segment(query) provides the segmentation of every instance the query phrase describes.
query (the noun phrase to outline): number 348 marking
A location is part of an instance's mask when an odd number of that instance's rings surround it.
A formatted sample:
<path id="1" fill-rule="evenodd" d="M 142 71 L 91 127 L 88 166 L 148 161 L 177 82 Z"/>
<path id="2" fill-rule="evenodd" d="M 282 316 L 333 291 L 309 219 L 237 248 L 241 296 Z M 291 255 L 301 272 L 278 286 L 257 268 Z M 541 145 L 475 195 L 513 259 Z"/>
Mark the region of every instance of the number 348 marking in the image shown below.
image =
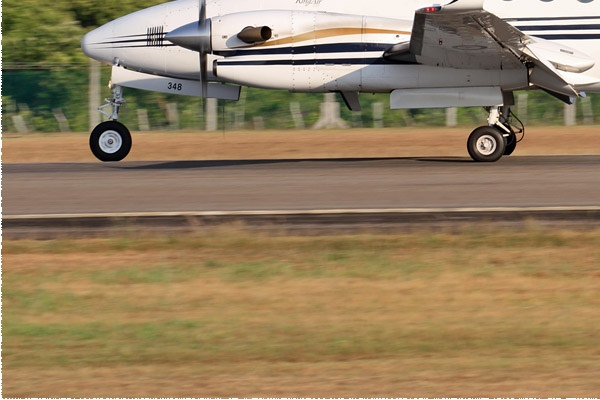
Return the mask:
<path id="1" fill-rule="evenodd" d="M 168 82 L 167 86 L 168 90 L 182 91 L 183 87 L 182 83 Z"/>

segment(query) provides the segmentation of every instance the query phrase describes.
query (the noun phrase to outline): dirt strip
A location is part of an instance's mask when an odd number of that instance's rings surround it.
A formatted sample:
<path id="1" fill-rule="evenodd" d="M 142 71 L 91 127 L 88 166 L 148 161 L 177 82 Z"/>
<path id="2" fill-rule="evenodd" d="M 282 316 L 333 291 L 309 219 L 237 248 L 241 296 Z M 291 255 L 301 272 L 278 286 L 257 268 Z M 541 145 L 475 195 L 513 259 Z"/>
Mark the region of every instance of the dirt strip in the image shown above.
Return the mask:
<path id="1" fill-rule="evenodd" d="M 454 156 L 467 157 L 466 141 L 472 127 L 459 128 L 404 128 L 335 130 L 319 131 L 306 130 L 274 131 L 241 131 L 195 132 L 187 131 L 133 132 L 133 148 L 126 161 L 255 159 L 332 158 L 357 157 L 401 157 Z M 45 162 L 90 162 L 95 160 L 89 149 L 87 133 L 69 133 L 8 135 L 2 137 L 2 161 L 6 163 Z M 525 137 L 513 155 L 600 154 L 600 126 L 572 127 L 533 127 L 527 129 Z"/>

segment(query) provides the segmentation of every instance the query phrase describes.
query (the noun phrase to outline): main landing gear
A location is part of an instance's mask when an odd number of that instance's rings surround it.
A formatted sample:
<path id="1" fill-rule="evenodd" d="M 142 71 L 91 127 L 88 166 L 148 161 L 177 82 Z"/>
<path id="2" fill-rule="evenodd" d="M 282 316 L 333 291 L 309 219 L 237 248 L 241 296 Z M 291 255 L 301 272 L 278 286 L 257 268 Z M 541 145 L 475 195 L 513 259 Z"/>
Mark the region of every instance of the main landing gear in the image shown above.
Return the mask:
<path id="1" fill-rule="evenodd" d="M 92 153 L 100 160 L 106 162 L 123 160 L 129 153 L 132 146 L 132 139 L 129 130 L 122 124 L 117 121 L 120 108 L 125 102 L 122 95 L 122 88 L 117 85 L 112 87 L 113 98 L 105 100 L 107 104 L 99 107 L 99 111 L 104 115 L 112 120 L 103 122 L 96 126 L 91 133 L 89 142 Z M 112 114 L 103 110 L 108 107 L 112 107 Z"/>
<path id="2" fill-rule="evenodd" d="M 524 127 L 521 121 L 513 115 L 509 107 L 491 107 L 487 109 L 489 112 L 488 125 L 477 128 L 470 134 L 467 143 L 467 147 L 469 154 L 474 161 L 483 162 L 494 162 L 498 160 L 503 156 L 512 154 L 516 147 L 517 143 L 523 139 L 523 135 L 518 139 L 516 134 L 524 134 Z M 521 126 L 516 128 L 512 123 L 513 116 Z"/>

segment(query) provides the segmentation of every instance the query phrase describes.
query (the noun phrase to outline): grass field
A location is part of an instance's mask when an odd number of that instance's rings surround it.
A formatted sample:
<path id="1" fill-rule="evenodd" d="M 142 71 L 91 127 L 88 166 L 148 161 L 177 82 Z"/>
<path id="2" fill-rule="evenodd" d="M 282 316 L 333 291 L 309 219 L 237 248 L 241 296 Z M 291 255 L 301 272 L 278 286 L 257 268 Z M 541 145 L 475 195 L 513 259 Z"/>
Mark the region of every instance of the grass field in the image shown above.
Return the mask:
<path id="1" fill-rule="evenodd" d="M 524 232 L 469 230 L 456 234 L 430 233 L 315 237 L 263 236 L 225 228 L 208 233 L 167 238 L 131 234 L 102 239 L 35 241 L 3 241 L 3 365 L 3 397 L 212 397 L 292 396 L 481 397 L 598 397 L 600 387 L 600 231 L 577 232 L 565 231 L 545 232 L 533 226 Z"/>

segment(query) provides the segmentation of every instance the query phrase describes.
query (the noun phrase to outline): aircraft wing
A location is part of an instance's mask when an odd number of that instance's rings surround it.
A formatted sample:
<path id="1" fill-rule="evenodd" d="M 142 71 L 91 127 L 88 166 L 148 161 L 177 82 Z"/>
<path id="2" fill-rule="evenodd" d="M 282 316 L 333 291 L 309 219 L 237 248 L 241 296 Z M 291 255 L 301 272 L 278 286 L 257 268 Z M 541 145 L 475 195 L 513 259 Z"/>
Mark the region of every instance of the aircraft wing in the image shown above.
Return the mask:
<path id="1" fill-rule="evenodd" d="M 468 1 L 469 7 L 457 7 L 463 3 L 458 1 L 448 6 L 442 7 L 432 7 L 417 11 L 414 20 L 410 46 L 410 53 L 415 56 L 417 61 L 421 64 L 462 69 L 511 69 L 522 68 L 522 64 L 516 55 L 513 49 L 523 48 L 523 42 L 527 39 L 525 35 L 489 12 L 484 11 L 481 5 L 482 1 Z"/>
<path id="2" fill-rule="evenodd" d="M 493 70 L 504 69 L 521 69 L 525 66 L 531 69 L 530 83 L 557 95 L 570 97 L 579 95 L 564 73 L 581 73 L 593 66 L 595 61 L 575 50 L 554 42 L 528 36 L 504 20 L 483 9 L 483 0 L 456 0 L 448 5 L 428 7 L 417 11 L 415 15 L 410 43 L 401 43 L 388 50 L 384 55 L 387 60 L 399 62 L 415 62 L 421 64 L 448 68 Z"/>

